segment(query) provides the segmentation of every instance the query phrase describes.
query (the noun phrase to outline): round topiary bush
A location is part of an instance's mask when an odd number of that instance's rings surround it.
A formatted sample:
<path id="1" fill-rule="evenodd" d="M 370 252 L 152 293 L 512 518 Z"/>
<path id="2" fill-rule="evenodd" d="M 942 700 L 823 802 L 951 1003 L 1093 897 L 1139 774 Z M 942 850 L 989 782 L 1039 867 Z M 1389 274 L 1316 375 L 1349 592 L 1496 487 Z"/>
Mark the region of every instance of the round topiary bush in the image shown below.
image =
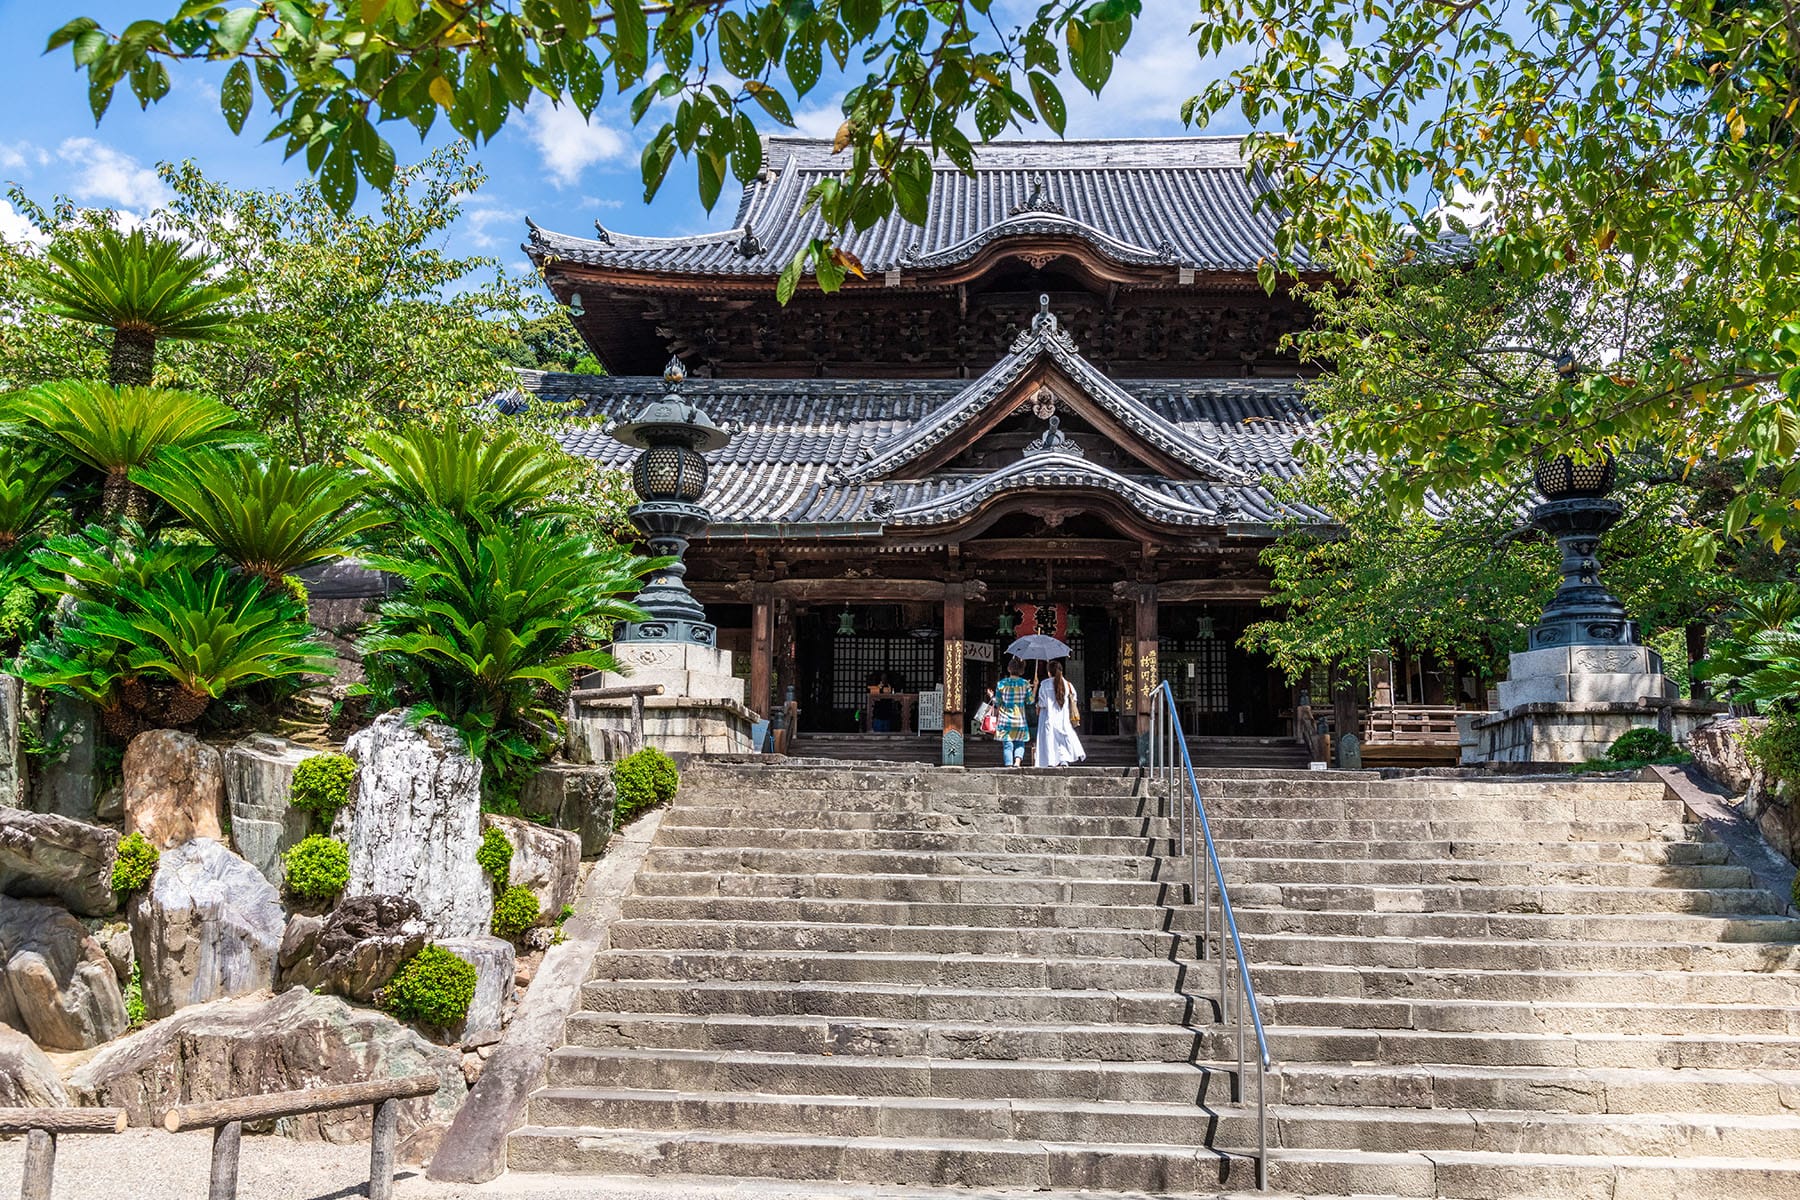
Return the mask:
<path id="1" fill-rule="evenodd" d="M 491 826 L 484 830 L 481 845 L 476 852 L 476 861 L 490 877 L 497 892 L 506 891 L 510 878 L 510 864 L 515 849 L 497 827 Z"/>
<path id="2" fill-rule="evenodd" d="M 1613 762 L 1648 762 L 1673 756 L 1677 751 L 1676 743 L 1669 735 L 1652 728 L 1634 728 L 1619 736 L 1608 749 L 1606 757 Z"/>
<path id="3" fill-rule="evenodd" d="M 283 855 L 285 885 L 290 895 L 307 900 L 328 900 L 342 892 L 349 882 L 348 848 L 344 842 L 320 835 L 310 835 Z"/>
<path id="4" fill-rule="evenodd" d="M 115 861 L 111 876 L 111 886 L 118 893 L 130 893 L 148 885 L 155 874 L 161 852 L 139 832 L 132 832 L 119 842 Z"/>
<path id="5" fill-rule="evenodd" d="M 439 1028 L 455 1025 L 466 1016 L 476 990 L 477 972 L 473 965 L 435 944 L 424 947 L 403 965 L 383 990 L 381 999 L 384 1007 L 397 1018 Z"/>
<path id="6" fill-rule="evenodd" d="M 339 811 L 348 804 L 355 767 L 354 761 L 348 755 L 332 753 L 308 757 L 296 767 L 290 787 L 290 804 L 315 815 L 325 827 L 329 827 Z"/>
<path id="7" fill-rule="evenodd" d="M 515 940 L 536 924 L 541 914 L 539 902 L 534 893 L 523 887 L 509 887 L 495 898 L 491 924 L 492 933 L 496 936 L 510 940 Z"/>
<path id="8" fill-rule="evenodd" d="M 679 788 L 679 773 L 672 759 L 665 753 L 653 747 L 647 747 L 617 762 L 612 771 L 615 793 L 614 823 L 617 827 L 626 824 L 642 811 L 671 799 Z"/>

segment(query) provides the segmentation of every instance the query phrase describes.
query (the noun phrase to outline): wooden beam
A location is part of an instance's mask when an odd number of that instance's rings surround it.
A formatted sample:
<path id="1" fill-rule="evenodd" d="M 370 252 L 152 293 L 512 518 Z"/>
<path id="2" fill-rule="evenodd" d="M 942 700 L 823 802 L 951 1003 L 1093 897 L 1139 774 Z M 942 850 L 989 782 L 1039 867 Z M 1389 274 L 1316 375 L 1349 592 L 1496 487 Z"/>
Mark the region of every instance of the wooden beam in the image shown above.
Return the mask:
<path id="1" fill-rule="evenodd" d="M 937 580 L 907 579 L 888 579 L 870 577 L 853 579 L 787 579 L 774 581 L 771 586 L 773 596 L 800 602 L 840 602 L 863 603 L 896 602 L 942 602 L 945 592 L 944 582 Z"/>
<path id="2" fill-rule="evenodd" d="M 1158 584 L 1158 599 L 1164 603 L 1184 603 L 1209 600 L 1258 600 L 1271 593 L 1269 582 L 1258 579 L 1210 578 L 1206 579 L 1164 580 Z"/>
<path id="3" fill-rule="evenodd" d="M 1015 538 L 961 542 L 961 550 L 964 557 L 979 560 L 1018 560 L 1041 561 L 1047 558 L 1083 558 L 1116 562 L 1128 555 L 1136 556 L 1135 545 L 1129 541 L 1099 538 Z"/>

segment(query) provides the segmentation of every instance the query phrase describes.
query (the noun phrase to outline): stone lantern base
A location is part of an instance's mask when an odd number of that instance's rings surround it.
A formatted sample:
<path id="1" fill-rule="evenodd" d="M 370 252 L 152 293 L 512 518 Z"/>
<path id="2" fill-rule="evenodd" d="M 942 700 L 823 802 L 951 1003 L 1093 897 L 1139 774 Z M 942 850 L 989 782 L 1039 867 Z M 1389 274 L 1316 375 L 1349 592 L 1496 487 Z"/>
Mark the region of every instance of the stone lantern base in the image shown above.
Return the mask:
<path id="1" fill-rule="evenodd" d="M 754 751 L 750 726 L 760 719 L 744 705 L 746 682 L 733 674 L 731 652 L 714 647 L 681 642 L 615 642 L 610 652 L 630 673 L 604 673 L 596 685 L 599 689 L 661 683 L 664 693 L 642 700 L 643 742 L 673 755 L 744 754 Z M 632 700 L 623 698 L 584 701 L 571 715 L 569 741 L 586 749 L 586 761 L 603 761 L 629 749 L 635 718 Z"/>
<path id="2" fill-rule="evenodd" d="M 1459 719 L 1462 763 L 1469 765 L 1488 763 L 1579 763 L 1602 757 L 1618 737 L 1633 728 L 1657 728 L 1682 742 L 1700 722 L 1725 709 L 1719 705 L 1679 699 L 1676 686 L 1663 672 L 1661 657 L 1647 647 L 1636 645 L 1576 645 L 1512 653 L 1510 678 L 1498 684 L 1499 711 Z"/>

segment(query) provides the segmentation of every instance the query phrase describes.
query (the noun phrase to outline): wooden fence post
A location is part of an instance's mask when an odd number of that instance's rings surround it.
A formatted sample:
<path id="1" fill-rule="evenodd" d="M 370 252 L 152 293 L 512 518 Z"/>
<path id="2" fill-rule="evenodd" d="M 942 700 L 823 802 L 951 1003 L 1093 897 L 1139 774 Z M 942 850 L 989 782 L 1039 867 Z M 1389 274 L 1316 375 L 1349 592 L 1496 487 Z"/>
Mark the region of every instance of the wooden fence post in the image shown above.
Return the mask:
<path id="1" fill-rule="evenodd" d="M 391 1200 L 393 1192 L 399 1101 L 389 1098 L 375 1105 L 372 1131 L 370 1177 L 367 1200 Z"/>
<path id="2" fill-rule="evenodd" d="M 31 1129 L 28 1133 L 21 1194 L 22 1200 L 51 1200 L 56 1148 L 56 1134 L 46 1129 Z"/>
<path id="3" fill-rule="evenodd" d="M 230 1121 L 215 1127 L 214 1132 L 209 1200 L 237 1200 L 238 1167 L 242 1130 L 242 1122 Z"/>

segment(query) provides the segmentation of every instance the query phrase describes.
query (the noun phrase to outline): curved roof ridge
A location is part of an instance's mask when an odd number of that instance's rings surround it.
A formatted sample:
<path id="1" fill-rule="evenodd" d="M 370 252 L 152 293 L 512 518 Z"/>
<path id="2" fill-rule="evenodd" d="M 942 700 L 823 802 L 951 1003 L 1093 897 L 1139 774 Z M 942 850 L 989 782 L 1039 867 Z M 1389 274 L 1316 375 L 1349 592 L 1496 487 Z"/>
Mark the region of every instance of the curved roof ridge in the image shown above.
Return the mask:
<path id="1" fill-rule="evenodd" d="M 895 509 L 890 520 L 896 524 L 927 524 L 960 518 L 976 510 L 987 500 L 1011 490 L 1053 484 L 1059 488 L 1090 487 L 1115 493 L 1130 502 L 1140 513 L 1176 524 L 1210 524 L 1217 520 L 1217 512 L 1157 490 L 1109 468 L 1077 456 L 1053 451 L 1012 461 L 944 495 Z"/>

